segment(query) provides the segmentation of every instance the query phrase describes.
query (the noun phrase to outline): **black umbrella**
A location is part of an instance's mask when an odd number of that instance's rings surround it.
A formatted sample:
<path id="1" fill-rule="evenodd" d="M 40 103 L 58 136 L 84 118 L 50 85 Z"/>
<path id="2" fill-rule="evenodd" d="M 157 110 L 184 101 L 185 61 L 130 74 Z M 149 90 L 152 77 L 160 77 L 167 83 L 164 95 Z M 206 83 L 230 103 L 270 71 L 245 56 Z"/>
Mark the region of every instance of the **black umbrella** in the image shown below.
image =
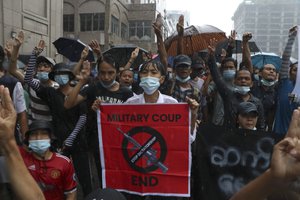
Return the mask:
<path id="1" fill-rule="evenodd" d="M 103 52 L 104 56 L 106 54 L 111 54 L 114 59 L 117 68 L 125 66 L 129 60 L 131 56 L 131 54 L 137 47 L 136 45 L 130 44 L 123 44 L 119 45 L 116 45 L 109 49 Z M 139 53 L 136 59 L 133 64 L 133 67 L 136 68 L 141 64 L 144 62 L 142 56 L 142 54 L 143 52 L 147 54 L 148 52 L 148 51 L 142 48 L 139 48 Z"/>
<path id="2" fill-rule="evenodd" d="M 226 41 L 222 41 L 217 44 L 216 49 L 216 55 L 221 55 L 222 51 L 222 49 L 225 49 L 226 50 L 228 46 L 228 40 L 224 40 Z M 242 41 L 240 40 L 235 40 L 235 48 L 234 48 L 232 53 L 239 54 L 237 53 L 242 53 Z M 250 52 L 260 52 L 260 50 L 254 41 L 249 41 L 248 44 L 249 44 Z"/>
<path id="3" fill-rule="evenodd" d="M 78 39 L 76 39 L 60 37 L 60 38 L 53 42 L 53 43 L 56 48 L 58 53 L 64 56 L 73 62 L 77 62 L 80 60 L 82 51 L 87 45 Z M 89 46 L 89 53 L 87 57 L 87 60 L 91 61 L 89 62 L 93 62 L 95 61 L 93 53 L 91 48 Z"/>

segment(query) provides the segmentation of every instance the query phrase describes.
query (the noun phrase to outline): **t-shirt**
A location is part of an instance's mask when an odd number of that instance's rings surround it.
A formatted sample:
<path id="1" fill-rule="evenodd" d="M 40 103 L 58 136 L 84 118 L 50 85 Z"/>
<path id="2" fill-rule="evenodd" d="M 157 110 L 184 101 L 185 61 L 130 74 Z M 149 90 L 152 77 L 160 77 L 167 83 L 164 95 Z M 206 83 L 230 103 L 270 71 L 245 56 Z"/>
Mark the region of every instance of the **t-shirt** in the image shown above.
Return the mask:
<path id="1" fill-rule="evenodd" d="M 30 173 L 38 184 L 42 191 L 43 191 L 44 195 L 47 200 L 64 200 L 66 194 L 71 193 L 77 190 L 77 186 L 74 169 L 73 165 L 70 159 L 57 153 L 53 153 L 52 157 L 48 160 L 42 161 L 44 160 L 39 160 L 34 157 L 32 153 L 26 151 L 22 148 L 19 148 L 25 164 Z"/>
<path id="2" fill-rule="evenodd" d="M 91 108 L 92 104 L 97 98 L 106 103 L 123 103 L 129 98 L 133 96 L 133 92 L 127 88 L 125 87 L 120 87 L 119 90 L 115 91 L 110 91 L 102 86 L 97 80 L 95 80 L 81 89 L 80 94 L 81 96 L 86 97 L 88 111 L 87 120 L 87 125 L 86 130 L 88 134 L 89 147 L 90 145 L 92 149 L 93 148 L 98 148 L 98 139 L 97 117 L 96 112 L 94 112 Z"/>
<path id="3" fill-rule="evenodd" d="M 52 87 L 47 87 L 41 86 L 39 90 L 37 92 L 37 96 L 46 102 L 49 106 L 52 117 L 53 126 L 54 130 L 53 132 L 55 136 L 59 139 L 59 145 L 71 134 L 75 127 L 77 122 L 78 122 L 80 116 L 87 113 L 86 105 L 85 102 L 83 102 L 76 106 L 70 109 L 65 109 L 64 105 L 65 95 L 59 90 Z M 82 129 L 79 135 L 83 135 Z"/>

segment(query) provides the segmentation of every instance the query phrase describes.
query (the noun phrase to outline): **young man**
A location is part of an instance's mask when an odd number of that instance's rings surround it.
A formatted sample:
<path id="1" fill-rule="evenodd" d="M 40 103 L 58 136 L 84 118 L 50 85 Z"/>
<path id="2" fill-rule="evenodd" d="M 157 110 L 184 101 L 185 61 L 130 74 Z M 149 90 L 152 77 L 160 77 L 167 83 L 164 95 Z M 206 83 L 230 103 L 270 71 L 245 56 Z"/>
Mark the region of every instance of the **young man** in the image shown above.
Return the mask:
<path id="1" fill-rule="evenodd" d="M 254 103 L 248 102 L 243 102 L 239 104 L 238 111 L 237 123 L 239 128 L 254 130 L 256 130 L 256 125 L 258 118 L 258 112 L 257 108 Z"/>
<path id="2" fill-rule="evenodd" d="M 51 143 L 52 127 L 49 122 L 40 120 L 36 120 L 30 125 L 28 130 L 25 135 L 25 142 L 28 143 L 28 150 L 20 147 L 20 151 L 24 161 L 27 168 L 42 190 L 47 200 L 75 200 L 76 196 L 77 184 L 75 178 L 75 172 L 71 160 L 68 158 L 59 154 L 55 153 L 50 150 Z"/>

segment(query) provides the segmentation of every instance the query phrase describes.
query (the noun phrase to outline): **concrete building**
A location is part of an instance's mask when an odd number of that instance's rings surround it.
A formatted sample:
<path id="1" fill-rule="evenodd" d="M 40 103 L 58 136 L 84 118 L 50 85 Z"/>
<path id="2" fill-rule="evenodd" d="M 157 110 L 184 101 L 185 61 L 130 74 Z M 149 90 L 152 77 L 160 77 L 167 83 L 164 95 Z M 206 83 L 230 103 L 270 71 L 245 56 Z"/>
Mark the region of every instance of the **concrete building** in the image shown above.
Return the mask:
<path id="1" fill-rule="evenodd" d="M 147 50 L 156 51 L 155 35 L 152 29 L 152 23 L 155 19 L 156 15 L 165 6 L 165 0 L 161 1 L 149 0 L 64 0 L 64 14 L 63 18 L 64 30 L 64 36 L 69 37 L 78 38 L 84 42 L 87 43 L 93 39 L 97 39 L 105 50 L 116 44 L 123 44 L 130 43 L 135 44 Z"/>
<path id="2" fill-rule="evenodd" d="M 257 44 L 260 49 L 265 52 L 272 52 L 281 55 L 284 49 L 285 45 L 287 41 L 288 31 L 291 27 L 295 25 L 300 24 L 300 0 L 245 0 L 239 6 L 235 12 L 233 17 L 235 30 L 241 35 L 245 32 L 253 32 L 253 37 Z M 298 57 L 298 48 L 295 43 L 292 55 L 294 57 Z"/>
<path id="3" fill-rule="evenodd" d="M 178 30 L 176 30 L 176 26 L 178 22 L 180 15 L 184 15 L 184 27 L 187 27 L 191 25 L 190 22 L 190 13 L 187 11 L 171 10 L 167 10 L 165 14 L 165 22 L 167 26 L 166 31 L 167 31 L 167 35 L 173 35 L 171 34 Z"/>
<path id="4" fill-rule="evenodd" d="M 30 54 L 32 50 L 37 44 L 40 39 L 45 40 L 46 46 L 44 54 L 48 56 L 54 57 L 56 52 L 56 48 L 51 43 L 59 37 L 63 35 L 62 17 L 63 11 L 63 0 L 4 0 L 0 0 L 0 44 L 3 46 L 6 40 L 13 38 L 22 29 L 25 33 L 25 39 L 20 51 L 21 54 Z"/>

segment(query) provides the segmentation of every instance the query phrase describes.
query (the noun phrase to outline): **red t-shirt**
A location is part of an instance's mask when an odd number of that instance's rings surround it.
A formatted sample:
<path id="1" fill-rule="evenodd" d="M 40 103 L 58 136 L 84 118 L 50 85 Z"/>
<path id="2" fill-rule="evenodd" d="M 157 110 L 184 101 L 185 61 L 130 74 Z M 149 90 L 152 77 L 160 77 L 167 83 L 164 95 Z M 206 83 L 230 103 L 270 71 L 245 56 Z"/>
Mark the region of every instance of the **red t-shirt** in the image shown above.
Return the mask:
<path id="1" fill-rule="evenodd" d="M 31 174 L 38 184 L 42 190 L 46 199 L 49 200 L 65 200 L 65 194 L 75 191 L 77 185 L 75 177 L 75 173 L 74 168 L 70 159 L 57 153 L 53 153 L 52 157 L 48 160 L 44 161 L 36 159 L 32 154 L 33 153 L 28 152 L 22 148 L 20 148 L 20 151 L 26 166 Z"/>

